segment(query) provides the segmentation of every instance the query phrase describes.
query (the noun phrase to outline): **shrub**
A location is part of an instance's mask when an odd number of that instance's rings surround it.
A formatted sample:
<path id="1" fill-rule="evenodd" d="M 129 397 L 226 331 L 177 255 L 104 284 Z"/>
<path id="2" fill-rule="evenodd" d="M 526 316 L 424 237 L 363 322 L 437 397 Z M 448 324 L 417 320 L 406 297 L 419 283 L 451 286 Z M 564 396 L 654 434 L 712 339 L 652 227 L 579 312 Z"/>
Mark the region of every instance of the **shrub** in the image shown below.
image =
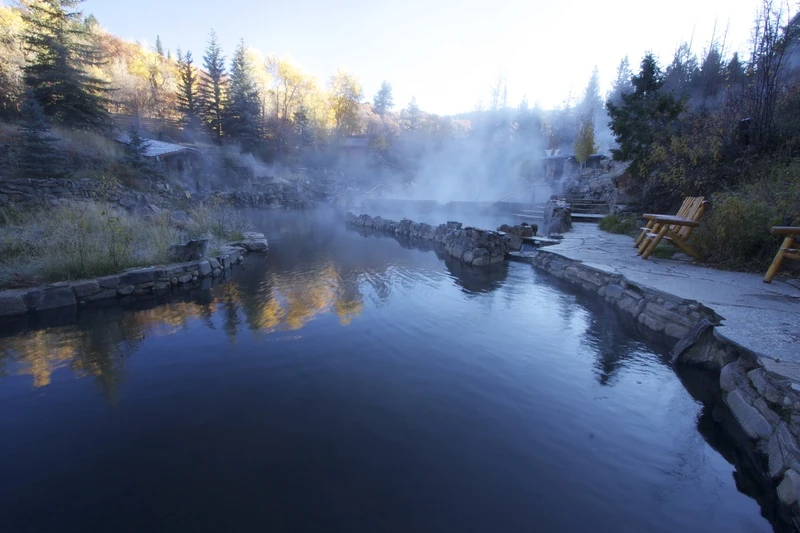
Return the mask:
<path id="1" fill-rule="evenodd" d="M 622 216 L 615 214 L 610 214 L 603 218 L 599 222 L 599 226 L 601 230 L 617 234 L 635 235 L 639 227 L 638 220 L 636 216 Z"/>
<path id="2" fill-rule="evenodd" d="M 712 196 L 712 203 L 701 224 L 694 234 L 694 239 L 700 252 L 712 263 L 720 267 L 761 271 L 768 267 L 780 244 L 780 238 L 770 235 L 770 227 L 776 225 L 790 225 L 800 223 L 800 160 L 794 160 L 788 166 L 772 162 L 765 162 L 752 168 L 749 183 Z"/>

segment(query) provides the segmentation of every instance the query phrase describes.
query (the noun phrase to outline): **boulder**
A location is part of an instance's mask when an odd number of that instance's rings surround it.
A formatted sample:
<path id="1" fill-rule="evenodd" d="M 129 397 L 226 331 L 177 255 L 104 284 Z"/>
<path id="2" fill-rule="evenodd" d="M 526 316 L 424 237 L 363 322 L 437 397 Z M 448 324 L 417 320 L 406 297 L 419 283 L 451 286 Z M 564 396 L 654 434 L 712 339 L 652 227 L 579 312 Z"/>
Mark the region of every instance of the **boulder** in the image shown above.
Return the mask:
<path id="1" fill-rule="evenodd" d="M 135 269 L 125 272 L 120 278 L 120 283 L 126 285 L 139 285 L 145 283 L 154 282 L 156 269 L 152 268 L 142 268 L 140 269 Z"/>
<path id="2" fill-rule="evenodd" d="M 37 311 L 41 311 L 73 306 L 77 305 L 77 301 L 73 289 L 65 284 L 60 284 L 45 288 L 43 298 L 37 307 Z"/>
<path id="3" fill-rule="evenodd" d="M 120 285 L 120 280 L 118 276 L 107 276 L 102 278 L 98 278 L 97 281 L 99 284 L 100 288 L 107 289 L 115 289 Z"/>
<path id="4" fill-rule="evenodd" d="M 208 239 L 199 239 L 195 240 L 191 240 L 184 244 L 178 244 L 170 246 L 169 253 L 172 261 L 181 263 L 198 260 L 204 257 L 208 246 Z"/>
<path id="5" fill-rule="evenodd" d="M 796 470 L 789 469 L 784 473 L 784 477 L 777 490 L 779 498 L 785 505 L 790 506 L 798 502 L 798 498 L 800 497 L 800 475 Z"/>
<path id="6" fill-rule="evenodd" d="M 100 286 L 98 281 L 94 280 L 78 282 L 72 285 L 73 290 L 77 299 L 83 299 L 96 293 L 100 291 Z"/>
<path id="7" fill-rule="evenodd" d="M 204 277 L 209 276 L 212 272 L 212 268 L 208 261 L 201 261 L 198 266 L 199 277 Z"/>
<path id="8" fill-rule="evenodd" d="M 23 315 L 27 313 L 28 309 L 24 297 L 25 293 L 18 291 L 5 291 L 0 293 L 0 317 L 5 317 Z"/>

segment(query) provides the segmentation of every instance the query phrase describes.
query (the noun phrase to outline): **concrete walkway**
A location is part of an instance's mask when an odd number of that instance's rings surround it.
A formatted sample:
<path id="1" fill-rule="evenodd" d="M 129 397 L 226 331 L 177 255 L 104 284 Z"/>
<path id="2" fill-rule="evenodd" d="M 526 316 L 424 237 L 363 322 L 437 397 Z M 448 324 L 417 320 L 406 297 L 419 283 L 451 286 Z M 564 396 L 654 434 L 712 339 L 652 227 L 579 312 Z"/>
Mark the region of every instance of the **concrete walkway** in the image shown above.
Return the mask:
<path id="1" fill-rule="evenodd" d="M 602 232 L 596 224 L 576 223 L 560 244 L 543 248 L 543 251 L 579 261 L 605 272 L 621 274 L 631 282 L 683 298 L 697 301 L 712 309 L 724 319 L 722 325 L 717 328 L 718 335 L 737 345 L 766 359 L 763 363 L 772 370 L 800 381 L 800 283 L 777 277 L 770 285 L 763 282 L 763 274 L 757 274 L 722 271 L 690 263 L 689 258 L 680 254 L 674 256 L 686 258 L 666 260 L 651 257 L 644 261 L 637 254 L 631 237 Z"/>

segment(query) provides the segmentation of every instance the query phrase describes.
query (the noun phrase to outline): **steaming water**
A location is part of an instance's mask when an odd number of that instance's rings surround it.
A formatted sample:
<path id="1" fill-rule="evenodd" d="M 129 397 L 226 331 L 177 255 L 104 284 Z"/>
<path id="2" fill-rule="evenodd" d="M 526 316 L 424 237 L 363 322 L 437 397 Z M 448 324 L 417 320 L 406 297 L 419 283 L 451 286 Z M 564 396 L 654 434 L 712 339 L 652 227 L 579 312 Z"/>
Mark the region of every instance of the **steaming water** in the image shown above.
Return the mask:
<path id="1" fill-rule="evenodd" d="M 429 251 L 406 248 L 393 239 L 362 236 L 344 229 L 338 220 L 256 213 L 254 223 L 269 234 L 272 250 L 266 258 L 250 257 L 231 283 L 153 306 L 84 312 L 76 324 L 22 332 L 0 339 L 0 458 L 0 530 L 11 532 L 274 531 L 379 532 L 519 532 L 542 531 L 577 532 L 770 531 L 755 501 L 737 491 L 732 467 L 708 441 L 709 412 L 689 394 L 663 357 L 623 331 L 613 313 L 563 289 L 525 264 L 508 264 L 487 274 L 466 272 Z"/>

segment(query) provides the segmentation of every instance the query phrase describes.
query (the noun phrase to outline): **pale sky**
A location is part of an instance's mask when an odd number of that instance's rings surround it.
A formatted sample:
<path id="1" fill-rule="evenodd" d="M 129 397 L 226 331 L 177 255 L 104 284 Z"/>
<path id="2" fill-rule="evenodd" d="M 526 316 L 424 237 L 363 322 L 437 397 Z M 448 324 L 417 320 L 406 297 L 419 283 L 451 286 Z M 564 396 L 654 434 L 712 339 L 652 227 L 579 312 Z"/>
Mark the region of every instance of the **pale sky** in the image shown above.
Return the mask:
<path id="1" fill-rule="evenodd" d="M 680 41 L 693 39 L 693 48 L 700 55 L 711 39 L 715 26 L 718 40 L 727 33 L 727 49 L 745 51 L 760 0 L 672 0 L 658 3 L 646 0 L 554 0 L 545 2 L 526 0 L 270 0 L 88 0 L 81 6 L 85 14 L 93 13 L 107 30 L 125 39 L 153 44 L 158 34 L 166 48 L 191 50 L 197 61 L 202 55 L 210 28 L 217 30 L 227 58 L 242 36 L 247 45 L 268 54 L 289 55 L 306 71 L 324 82 L 341 66 L 358 75 L 362 81 L 366 98 L 370 101 L 384 79 L 393 85 L 396 109 L 404 108 L 413 95 L 422 109 L 444 115 L 473 110 L 479 100 L 488 100 L 490 84 L 501 74 L 507 79 L 510 106 L 516 106 L 524 96 L 546 108 L 560 105 L 571 92 L 574 99 L 583 91 L 594 66 L 598 66 L 604 91 L 609 86 L 621 58 L 628 54 L 635 70 L 644 53 L 652 49 L 666 66 Z"/>

